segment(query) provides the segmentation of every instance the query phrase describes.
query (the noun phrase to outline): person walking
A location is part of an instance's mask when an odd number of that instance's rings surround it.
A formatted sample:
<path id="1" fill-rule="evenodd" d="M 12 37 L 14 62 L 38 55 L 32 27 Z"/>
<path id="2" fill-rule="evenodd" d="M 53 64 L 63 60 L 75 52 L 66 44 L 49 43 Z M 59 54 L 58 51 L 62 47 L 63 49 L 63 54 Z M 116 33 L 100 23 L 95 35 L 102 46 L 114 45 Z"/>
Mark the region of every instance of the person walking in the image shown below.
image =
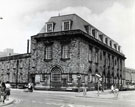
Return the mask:
<path id="1" fill-rule="evenodd" d="M 112 83 L 111 88 L 111 92 L 114 93 L 114 87 Z"/>
<path id="2" fill-rule="evenodd" d="M 6 97 L 8 101 L 9 99 L 11 88 L 11 86 L 9 81 L 7 81 L 5 85 L 6 85 Z"/>
<path id="3" fill-rule="evenodd" d="M 4 104 L 6 97 L 6 86 L 4 82 L 2 82 L 1 85 L 1 95 L 2 101 Z"/>
<path id="4" fill-rule="evenodd" d="M 34 83 L 30 82 L 28 84 L 28 90 L 29 92 L 33 92 L 33 84 Z"/>

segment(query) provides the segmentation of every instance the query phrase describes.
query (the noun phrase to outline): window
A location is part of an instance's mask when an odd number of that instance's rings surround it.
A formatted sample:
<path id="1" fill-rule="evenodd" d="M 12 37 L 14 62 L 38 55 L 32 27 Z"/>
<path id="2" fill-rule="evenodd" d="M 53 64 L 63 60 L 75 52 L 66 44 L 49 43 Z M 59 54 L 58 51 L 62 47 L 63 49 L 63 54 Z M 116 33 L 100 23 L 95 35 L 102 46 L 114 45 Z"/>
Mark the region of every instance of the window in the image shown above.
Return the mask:
<path id="1" fill-rule="evenodd" d="M 96 48 L 95 55 L 95 63 L 98 63 L 98 50 Z"/>
<path id="2" fill-rule="evenodd" d="M 62 47 L 62 57 L 61 55 L 62 59 L 66 59 L 70 58 L 70 51 L 69 53 L 70 48 L 69 50 L 69 45 L 67 44 L 63 44 Z"/>
<path id="3" fill-rule="evenodd" d="M 120 46 L 118 46 L 118 50 L 120 53 Z"/>
<path id="4" fill-rule="evenodd" d="M 108 44 L 108 38 L 105 38 L 105 43 Z"/>
<path id="5" fill-rule="evenodd" d="M 110 41 L 110 45 L 112 48 L 112 41 Z"/>
<path id="6" fill-rule="evenodd" d="M 46 26 L 46 32 L 53 32 L 54 28 L 54 23 L 47 23 Z"/>
<path id="7" fill-rule="evenodd" d="M 104 59 L 103 57 L 104 61 L 104 64 L 106 64 L 106 52 L 103 52 Z"/>
<path id="8" fill-rule="evenodd" d="M 96 36 L 95 32 L 96 33 L 95 29 L 93 29 L 92 32 L 92 36 L 95 37 Z"/>
<path id="9" fill-rule="evenodd" d="M 73 77 L 72 79 L 72 74 L 69 74 L 69 82 L 72 83 Z"/>
<path id="10" fill-rule="evenodd" d="M 103 35 L 99 35 L 100 42 L 101 40 L 103 43 Z"/>
<path id="11" fill-rule="evenodd" d="M 117 59 L 115 59 L 115 67 L 117 64 Z"/>
<path id="12" fill-rule="evenodd" d="M 91 26 L 87 25 L 85 27 L 86 32 L 89 34 L 90 32 L 90 27 Z"/>
<path id="13" fill-rule="evenodd" d="M 92 47 L 90 46 L 89 48 L 88 59 L 90 61 L 92 61 Z"/>
<path id="14" fill-rule="evenodd" d="M 102 60 L 102 51 L 100 51 L 100 60 Z"/>
<path id="15" fill-rule="evenodd" d="M 52 59 L 52 45 L 46 45 L 45 50 L 45 59 Z"/>
<path id="16" fill-rule="evenodd" d="M 70 20 L 68 21 L 64 21 L 62 24 L 62 30 L 64 31 L 71 30 L 71 21 Z"/>
<path id="17" fill-rule="evenodd" d="M 117 49 L 117 44 L 114 44 L 114 48 Z"/>

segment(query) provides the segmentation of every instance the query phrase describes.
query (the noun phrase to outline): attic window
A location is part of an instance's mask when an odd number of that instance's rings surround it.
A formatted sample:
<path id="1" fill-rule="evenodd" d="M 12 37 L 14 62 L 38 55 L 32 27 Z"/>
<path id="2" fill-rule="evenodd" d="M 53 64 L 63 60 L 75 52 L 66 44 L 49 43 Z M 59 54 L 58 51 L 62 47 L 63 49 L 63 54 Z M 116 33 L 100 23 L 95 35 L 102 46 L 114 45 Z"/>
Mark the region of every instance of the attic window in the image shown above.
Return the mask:
<path id="1" fill-rule="evenodd" d="M 92 35 L 95 37 L 96 34 L 94 33 L 96 32 L 94 28 L 92 31 Z"/>
<path id="2" fill-rule="evenodd" d="M 54 28 L 54 23 L 47 23 L 46 26 L 46 32 L 53 32 Z"/>
<path id="3" fill-rule="evenodd" d="M 90 27 L 91 26 L 87 25 L 85 26 L 84 26 L 87 33 L 89 34 L 90 32 Z"/>
<path id="4" fill-rule="evenodd" d="M 105 43 L 108 44 L 108 38 L 105 38 Z"/>
<path id="5" fill-rule="evenodd" d="M 72 30 L 71 29 L 71 20 L 66 20 L 68 21 L 63 21 L 62 24 L 62 31 Z"/>
<path id="6" fill-rule="evenodd" d="M 114 48 L 117 49 L 117 45 L 115 44 L 114 43 Z"/>
<path id="7" fill-rule="evenodd" d="M 112 41 L 110 41 L 110 45 L 112 48 Z"/>
<path id="8" fill-rule="evenodd" d="M 100 42 L 101 40 L 103 43 L 103 35 L 99 35 Z"/>

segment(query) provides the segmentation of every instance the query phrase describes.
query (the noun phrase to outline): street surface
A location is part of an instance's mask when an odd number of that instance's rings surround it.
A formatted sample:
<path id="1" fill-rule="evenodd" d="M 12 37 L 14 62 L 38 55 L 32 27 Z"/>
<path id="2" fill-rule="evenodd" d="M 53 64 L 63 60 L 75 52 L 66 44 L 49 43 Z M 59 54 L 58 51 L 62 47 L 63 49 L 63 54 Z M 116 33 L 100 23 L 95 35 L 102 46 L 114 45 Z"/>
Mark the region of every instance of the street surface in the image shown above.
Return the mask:
<path id="1" fill-rule="evenodd" d="M 11 93 L 11 97 L 15 98 L 16 101 L 12 104 L 7 107 L 135 107 L 135 91 L 124 91 L 119 93 L 119 97 L 118 98 L 108 97 L 110 98 L 106 97 L 102 98 L 97 96 L 93 97 L 91 96 L 87 97 L 82 96 L 82 93 L 72 92 L 68 92 L 50 91 L 34 91 L 33 93 L 29 92 L 25 92 L 22 90 L 18 90 L 12 90 Z M 103 96 L 109 96 L 110 93 L 106 94 Z M 92 93 L 91 91 L 90 93 Z"/>

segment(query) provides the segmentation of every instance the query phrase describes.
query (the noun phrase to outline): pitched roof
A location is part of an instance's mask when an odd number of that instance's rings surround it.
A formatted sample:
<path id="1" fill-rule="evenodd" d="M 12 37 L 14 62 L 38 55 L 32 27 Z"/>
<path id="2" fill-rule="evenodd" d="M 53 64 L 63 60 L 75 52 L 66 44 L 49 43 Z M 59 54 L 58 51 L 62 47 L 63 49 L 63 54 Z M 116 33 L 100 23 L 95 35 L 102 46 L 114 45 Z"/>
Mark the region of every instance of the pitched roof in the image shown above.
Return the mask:
<path id="1" fill-rule="evenodd" d="M 70 15 L 65 15 L 59 16 L 51 17 L 47 23 L 51 22 L 55 23 L 54 32 L 57 32 L 62 30 L 62 22 L 67 20 L 71 20 L 73 22 L 72 25 L 72 30 L 80 29 L 81 30 L 85 32 L 86 32 L 85 27 L 85 25 L 90 25 L 90 24 L 78 16 L 79 15 L 73 14 L 68 14 Z M 46 33 L 46 26 L 45 24 L 39 33 Z"/>

